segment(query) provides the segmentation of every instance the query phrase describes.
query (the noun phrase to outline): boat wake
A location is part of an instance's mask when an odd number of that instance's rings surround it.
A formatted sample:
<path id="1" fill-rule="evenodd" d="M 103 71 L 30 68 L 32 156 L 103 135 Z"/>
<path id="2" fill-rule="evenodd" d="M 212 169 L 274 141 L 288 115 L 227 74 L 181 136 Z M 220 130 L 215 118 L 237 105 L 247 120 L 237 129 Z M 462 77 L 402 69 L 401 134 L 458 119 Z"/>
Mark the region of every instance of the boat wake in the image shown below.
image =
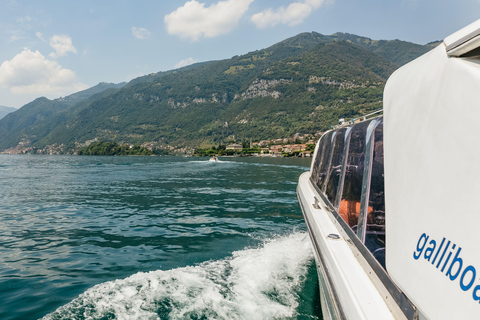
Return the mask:
<path id="1" fill-rule="evenodd" d="M 297 316 L 298 292 L 303 284 L 313 257 L 310 242 L 306 233 L 297 232 L 286 236 L 265 241 L 262 246 L 234 252 L 231 257 L 219 260 L 205 262 L 199 265 L 163 271 L 159 270 L 146 273 L 137 273 L 125 279 L 112 281 L 96 285 L 71 302 L 43 318 L 44 320 L 57 319 L 270 319 L 287 319 Z"/>

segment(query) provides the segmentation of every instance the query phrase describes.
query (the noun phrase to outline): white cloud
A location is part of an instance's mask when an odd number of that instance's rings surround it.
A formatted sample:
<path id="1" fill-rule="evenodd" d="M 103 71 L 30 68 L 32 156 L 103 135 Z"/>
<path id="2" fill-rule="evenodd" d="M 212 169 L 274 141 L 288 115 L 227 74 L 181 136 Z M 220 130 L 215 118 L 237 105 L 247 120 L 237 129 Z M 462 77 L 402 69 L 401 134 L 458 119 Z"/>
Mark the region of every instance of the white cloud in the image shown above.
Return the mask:
<path id="1" fill-rule="evenodd" d="M 75 74 L 72 70 L 63 68 L 55 61 L 46 59 L 39 51 L 35 51 L 25 48 L 22 52 L 16 55 L 13 59 L 5 61 L 0 65 L 0 86 L 10 88 L 11 93 L 16 94 L 63 95 L 86 89 L 88 86 L 77 81 Z"/>
<path id="2" fill-rule="evenodd" d="M 9 42 L 12 42 L 20 40 L 28 39 L 30 35 L 32 26 L 31 23 L 34 20 L 29 16 L 20 17 L 16 18 L 14 23 L 5 22 L 11 19 L 3 19 L 0 23 L 0 29 L 2 33 L 9 34 Z"/>
<path id="3" fill-rule="evenodd" d="M 45 38 L 44 40 L 43 35 L 41 32 L 36 32 L 36 37 L 44 42 L 45 42 Z"/>
<path id="4" fill-rule="evenodd" d="M 221 1 L 206 8 L 204 3 L 200 3 L 196 0 L 192 0 L 185 3 L 184 7 L 180 7 L 172 13 L 165 15 L 164 20 L 169 34 L 177 35 L 183 38 L 190 38 L 195 41 L 198 41 L 200 37 L 213 37 L 230 32 L 233 28 L 237 26 L 240 19 L 244 14 L 253 0 L 229 0 Z"/>
<path id="5" fill-rule="evenodd" d="M 9 38 L 9 42 L 12 42 L 28 38 L 27 33 L 27 28 L 23 26 L 22 27 L 18 27 L 9 25 L 6 26 L 0 25 L 1 30 L 8 34 L 10 34 Z"/>
<path id="6" fill-rule="evenodd" d="M 190 57 L 191 58 L 184 59 L 179 62 L 175 65 L 175 68 L 179 68 L 187 66 L 198 62 L 198 61 Z"/>
<path id="7" fill-rule="evenodd" d="M 148 38 L 151 34 L 152 33 L 148 30 L 144 28 L 138 27 L 133 26 L 131 29 L 133 36 L 138 39 L 144 39 Z"/>
<path id="8" fill-rule="evenodd" d="M 65 35 L 54 35 L 50 40 L 50 46 L 56 51 L 49 54 L 50 57 L 55 58 L 61 57 L 65 55 L 69 52 L 77 53 L 76 49 L 73 45 L 72 40 L 69 36 Z"/>
<path id="9" fill-rule="evenodd" d="M 271 8 L 266 9 L 262 12 L 255 14 L 251 17 L 251 21 L 259 28 L 264 28 L 270 26 L 274 26 L 278 24 L 285 24 L 291 26 L 293 26 L 301 23 L 310 15 L 312 11 L 320 7 L 324 2 L 324 0 L 305 0 L 301 2 L 294 2 L 289 5 L 285 8 L 283 6 L 275 10 Z"/>
<path id="10" fill-rule="evenodd" d="M 29 16 L 24 16 L 26 17 L 20 17 L 16 19 L 17 24 L 18 23 L 22 23 L 20 24 L 29 22 L 33 19 Z"/>
<path id="11" fill-rule="evenodd" d="M 15 35 L 11 35 L 9 39 L 10 42 L 13 42 L 18 40 L 24 38 L 24 37 L 14 34 Z"/>

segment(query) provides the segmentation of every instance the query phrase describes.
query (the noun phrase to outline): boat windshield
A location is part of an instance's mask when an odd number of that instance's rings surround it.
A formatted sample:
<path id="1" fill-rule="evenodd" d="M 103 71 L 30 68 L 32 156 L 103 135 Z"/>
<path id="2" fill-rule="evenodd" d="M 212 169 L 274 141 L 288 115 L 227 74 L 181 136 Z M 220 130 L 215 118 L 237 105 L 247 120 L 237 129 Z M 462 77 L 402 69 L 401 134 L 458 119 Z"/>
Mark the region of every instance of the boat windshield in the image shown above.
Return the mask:
<path id="1" fill-rule="evenodd" d="M 383 159 L 383 117 L 378 117 L 356 124 L 349 128 L 342 128 L 328 132 L 321 139 L 311 175 L 311 180 L 316 186 L 318 191 L 323 194 L 336 214 L 338 214 L 365 245 L 381 265 L 385 268 L 385 215 L 384 192 Z"/>

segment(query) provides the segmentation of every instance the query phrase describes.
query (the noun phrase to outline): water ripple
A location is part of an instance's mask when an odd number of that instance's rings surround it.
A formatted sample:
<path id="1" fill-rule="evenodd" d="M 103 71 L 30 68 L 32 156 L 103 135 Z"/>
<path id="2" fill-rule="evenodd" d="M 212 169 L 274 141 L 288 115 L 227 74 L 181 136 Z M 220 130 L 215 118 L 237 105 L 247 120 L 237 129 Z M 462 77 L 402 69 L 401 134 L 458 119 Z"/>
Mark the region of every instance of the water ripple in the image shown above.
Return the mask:
<path id="1" fill-rule="evenodd" d="M 261 243 L 261 238 L 270 235 L 285 235 L 305 228 L 296 198 L 295 189 L 298 176 L 309 167 L 305 160 L 275 159 L 227 158 L 215 163 L 196 158 L 164 157 L 114 157 L 18 156 L 0 155 L 0 201 L 0 302 L 0 319 L 4 320 L 40 318 L 73 300 L 89 288 L 117 279 L 127 278 L 139 272 L 178 270 L 206 263 L 231 263 L 229 256 L 235 251 L 241 252 L 246 247 Z M 155 299 L 154 305 L 162 305 L 166 308 L 173 297 Z M 114 294 L 130 295 L 130 289 L 121 289 Z M 223 301 L 227 305 L 233 302 L 230 298 Z M 219 292 L 230 290 L 228 285 Z M 59 312 L 48 317 L 55 319 Z M 223 285 L 214 281 L 214 287 Z M 109 311 L 103 315 L 109 317 Z"/>

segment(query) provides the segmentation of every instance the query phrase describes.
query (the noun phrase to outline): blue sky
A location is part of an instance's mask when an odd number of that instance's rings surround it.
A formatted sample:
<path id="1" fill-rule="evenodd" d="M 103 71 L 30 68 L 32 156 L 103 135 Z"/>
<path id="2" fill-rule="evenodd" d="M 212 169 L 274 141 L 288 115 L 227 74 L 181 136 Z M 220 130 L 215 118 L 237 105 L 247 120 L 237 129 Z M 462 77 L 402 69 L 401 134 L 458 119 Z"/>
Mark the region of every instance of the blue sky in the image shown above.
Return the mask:
<path id="1" fill-rule="evenodd" d="M 423 44 L 436 40 L 441 40 L 455 31 L 480 18 L 480 0 L 282 0 L 175 0 L 171 1 L 155 0 L 134 1 L 130 0 L 55 0 L 28 1 L 0 0 L 0 104 L 18 108 L 38 97 L 45 96 L 51 99 L 61 97 L 95 85 L 100 82 L 123 82 L 148 73 L 169 70 L 196 62 L 224 59 L 266 47 L 299 33 L 315 31 L 324 34 L 346 32 L 377 39 L 398 39 Z"/>

